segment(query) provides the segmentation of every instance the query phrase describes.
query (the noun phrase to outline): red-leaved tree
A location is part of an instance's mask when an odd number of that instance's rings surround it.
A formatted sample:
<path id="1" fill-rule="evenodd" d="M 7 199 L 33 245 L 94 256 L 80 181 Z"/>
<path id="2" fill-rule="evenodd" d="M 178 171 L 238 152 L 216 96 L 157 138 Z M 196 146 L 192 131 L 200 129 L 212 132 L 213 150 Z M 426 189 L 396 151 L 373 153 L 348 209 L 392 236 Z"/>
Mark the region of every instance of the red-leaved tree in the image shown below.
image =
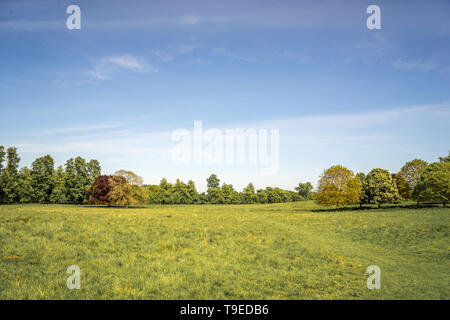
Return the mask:
<path id="1" fill-rule="evenodd" d="M 90 198 L 86 203 L 93 205 L 111 205 L 111 200 L 109 194 L 112 188 L 112 176 L 108 175 L 99 176 L 91 186 L 89 190 Z"/>

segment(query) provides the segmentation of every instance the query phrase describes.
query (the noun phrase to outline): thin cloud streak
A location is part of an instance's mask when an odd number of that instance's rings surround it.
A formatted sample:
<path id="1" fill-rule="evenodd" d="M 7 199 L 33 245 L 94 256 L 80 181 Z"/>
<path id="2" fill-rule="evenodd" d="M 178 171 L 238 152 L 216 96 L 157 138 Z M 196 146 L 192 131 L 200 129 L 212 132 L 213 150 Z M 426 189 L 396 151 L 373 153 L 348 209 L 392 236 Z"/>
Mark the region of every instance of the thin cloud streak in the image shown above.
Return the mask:
<path id="1" fill-rule="evenodd" d="M 180 23 L 183 25 L 194 25 L 198 23 L 199 22 L 199 18 L 197 16 L 193 15 L 184 15 L 182 18 Z"/>
<path id="2" fill-rule="evenodd" d="M 393 65 L 396 69 L 404 71 L 414 71 L 429 72 L 438 68 L 438 64 L 431 59 L 427 59 L 429 60 L 422 60 L 408 61 L 398 60 L 394 61 Z"/>
<path id="3" fill-rule="evenodd" d="M 365 127 L 378 124 L 382 124 L 388 121 L 396 120 L 400 117 L 409 116 L 414 116 L 417 118 L 421 118 L 427 114 L 439 118 L 443 116 L 448 116 L 448 110 L 450 109 L 450 105 L 446 104 L 441 105 L 419 106 L 386 110 L 373 112 L 369 112 L 346 114 L 312 116 L 300 117 L 268 121 L 257 122 L 249 125 L 251 126 L 261 128 L 282 128 L 286 129 L 290 128 L 315 127 L 334 127 L 338 126 L 351 127 Z"/>
<path id="4" fill-rule="evenodd" d="M 92 69 L 87 73 L 100 80 L 107 80 L 112 78 L 112 74 L 122 71 L 128 71 L 136 73 L 157 73 L 159 70 L 149 65 L 144 59 L 140 58 L 127 54 L 119 55 L 106 57 L 96 61 Z"/>
<path id="5" fill-rule="evenodd" d="M 85 132 L 98 130 L 114 128 L 120 127 L 122 125 L 114 124 L 102 124 L 98 125 L 88 126 L 72 127 L 64 128 L 48 129 L 42 130 L 37 134 L 46 135 L 59 134 L 63 133 L 80 132 Z"/>

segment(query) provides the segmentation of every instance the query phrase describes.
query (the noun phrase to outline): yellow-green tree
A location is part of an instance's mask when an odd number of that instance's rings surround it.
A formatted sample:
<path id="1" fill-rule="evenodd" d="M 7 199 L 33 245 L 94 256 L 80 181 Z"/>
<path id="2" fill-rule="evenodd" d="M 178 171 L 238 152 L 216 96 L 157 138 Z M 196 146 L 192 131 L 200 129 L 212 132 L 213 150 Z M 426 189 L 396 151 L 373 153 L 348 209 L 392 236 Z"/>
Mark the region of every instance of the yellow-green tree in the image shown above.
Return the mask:
<path id="1" fill-rule="evenodd" d="M 379 168 L 375 168 L 370 171 L 366 177 L 363 184 L 364 200 L 366 203 L 375 204 L 380 208 L 382 204 L 393 203 L 398 203 L 401 199 L 401 198 L 398 192 L 397 186 L 389 171 Z"/>
<path id="2" fill-rule="evenodd" d="M 412 191 L 408 183 L 404 177 L 404 175 L 400 173 L 398 173 L 392 175 L 395 182 L 397 186 L 398 192 L 402 199 L 407 199 L 411 198 L 411 195 Z"/>
<path id="3" fill-rule="evenodd" d="M 324 171 L 319 180 L 316 200 L 319 204 L 328 205 L 335 205 L 337 210 L 339 206 L 360 203 L 361 185 L 359 178 L 354 175 L 352 171 L 340 165 L 335 165 Z"/>
<path id="4" fill-rule="evenodd" d="M 118 205 L 123 205 L 127 207 L 131 204 L 137 204 L 145 202 L 147 195 L 146 189 L 142 186 L 143 182 L 143 179 L 131 171 L 119 170 L 111 178 L 111 190 L 109 193 L 109 197 L 112 203 Z"/>
<path id="5" fill-rule="evenodd" d="M 395 175 L 395 179 L 399 192 L 403 199 L 410 199 L 412 195 L 412 191 L 420 178 L 421 175 L 429 164 L 425 161 L 420 159 L 414 159 L 414 160 L 407 162 L 401 169 L 398 174 Z"/>
<path id="6" fill-rule="evenodd" d="M 446 208 L 447 203 L 450 199 L 450 162 L 445 160 L 433 163 L 426 168 L 422 174 L 413 191 L 413 197 L 417 202 L 424 201 L 441 201 Z"/>

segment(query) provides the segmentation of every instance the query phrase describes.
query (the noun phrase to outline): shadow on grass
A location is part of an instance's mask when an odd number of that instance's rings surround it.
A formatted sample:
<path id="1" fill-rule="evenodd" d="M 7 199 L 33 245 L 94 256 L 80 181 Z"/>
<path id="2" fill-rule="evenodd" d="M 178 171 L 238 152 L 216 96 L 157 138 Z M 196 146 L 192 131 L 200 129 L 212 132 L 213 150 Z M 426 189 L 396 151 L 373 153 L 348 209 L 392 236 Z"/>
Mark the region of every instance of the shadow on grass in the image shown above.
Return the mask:
<path id="1" fill-rule="evenodd" d="M 113 205 L 108 206 L 106 205 L 85 205 L 85 204 L 81 206 L 88 208 L 111 209 L 136 209 L 149 208 L 145 206 L 129 206 L 129 207 Z"/>
<path id="2" fill-rule="evenodd" d="M 389 205 L 381 206 L 380 208 L 376 206 L 348 207 L 339 207 L 338 209 L 334 208 L 318 209 L 313 209 L 310 211 L 315 212 L 334 212 L 351 211 L 372 210 L 395 209 L 416 209 L 431 208 L 435 208 L 442 207 L 442 204 L 434 203 L 425 203 L 427 204 L 423 204 L 417 205 L 418 204 L 404 205 Z"/>

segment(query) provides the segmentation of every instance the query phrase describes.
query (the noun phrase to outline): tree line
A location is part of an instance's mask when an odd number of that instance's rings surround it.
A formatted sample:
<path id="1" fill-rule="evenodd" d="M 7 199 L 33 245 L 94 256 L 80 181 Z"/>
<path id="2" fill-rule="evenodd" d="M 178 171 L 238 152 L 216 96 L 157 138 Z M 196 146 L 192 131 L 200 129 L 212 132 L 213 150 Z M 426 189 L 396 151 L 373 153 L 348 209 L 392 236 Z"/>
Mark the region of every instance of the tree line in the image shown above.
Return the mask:
<path id="1" fill-rule="evenodd" d="M 316 199 L 319 204 L 328 205 L 333 205 L 337 208 L 344 205 L 360 204 L 360 206 L 367 204 L 374 204 L 380 207 L 384 204 L 398 203 L 402 200 L 415 200 L 419 206 L 420 202 L 431 201 L 442 202 L 445 208 L 450 197 L 450 151 L 448 156 L 439 158 L 440 161 L 429 164 L 425 161 L 420 159 L 415 159 L 406 163 L 397 174 L 390 174 L 388 170 L 377 168 L 371 170 L 368 174 L 360 173 L 355 174 L 350 170 L 340 165 L 333 166 L 323 172 L 320 178 L 318 185 Z"/>
<path id="2" fill-rule="evenodd" d="M 5 148 L 0 145 L 0 204 L 25 203 L 89 204 L 98 205 L 124 205 L 149 203 L 153 204 L 202 204 L 206 203 L 221 204 L 277 203 L 299 201 L 313 198 L 312 183 L 302 183 L 296 188 L 297 192 L 274 187 L 255 190 L 254 184 L 250 183 L 240 192 L 236 191 L 232 184 L 220 183 L 220 179 L 214 174 L 207 178 L 207 192 L 198 192 L 193 181 L 189 180 L 187 184 L 178 178 L 174 184 L 163 178 L 158 185 L 143 185 L 143 179 L 131 171 L 119 170 L 113 175 L 101 175 L 101 166 L 97 160 L 87 161 L 80 157 L 68 159 L 64 166 L 55 167 L 54 159 L 49 155 L 38 158 L 33 162 L 30 168 L 26 167 L 19 169 L 20 158 L 15 147 Z"/>
<path id="3" fill-rule="evenodd" d="M 298 192 L 283 189 L 276 187 L 270 187 L 256 190 L 254 186 L 251 182 L 240 192 L 235 189 L 232 184 L 223 183 L 220 186 L 220 180 L 215 174 L 211 174 L 206 180 L 207 184 L 207 191 L 201 193 L 197 192 L 194 181 L 189 180 L 187 184 L 177 178 L 176 183 L 170 183 L 164 178 L 161 180 L 159 185 L 154 185 L 148 186 L 149 202 L 159 204 L 203 204 L 207 203 L 216 204 L 242 204 L 265 203 L 278 203 L 300 201 L 307 199 Z M 308 193 L 307 198 L 311 197 Z"/>
<path id="4" fill-rule="evenodd" d="M 127 205 L 140 203 L 161 204 L 241 204 L 264 203 L 277 203 L 299 201 L 312 198 L 312 184 L 306 183 L 306 188 L 297 187 L 298 192 L 286 190 L 276 187 L 268 187 L 264 189 L 255 190 L 254 184 L 250 183 L 240 192 L 236 191 L 232 184 L 228 184 L 224 183 L 220 186 L 220 180 L 214 173 L 207 178 L 207 191 L 199 193 L 196 188 L 194 181 L 190 180 L 186 184 L 178 178 L 175 183 L 171 183 L 164 177 L 158 185 L 143 185 L 140 177 L 130 171 L 121 170 L 110 176 L 104 175 L 98 177 L 89 190 L 90 198 L 87 204 L 100 205 Z M 117 191 L 118 185 L 122 185 L 121 191 Z"/>
<path id="5" fill-rule="evenodd" d="M 19 169 L 20 158 L 15 147 L 11 147 L 6 150 L 3 146 L 0 146 L 0 204 L 21 203 L 71 203 L 76 204 L 83 203 L 89 199 L 89 190 L 92 184 L 101 173 L 100 163 L 96 160 L 87 161 L 80 157 L 72 158 L 66 161 L 65 166 L 58 166 L 55 170 L 55 164 L 53 158 L 49 155 L 38 158 L 32 163 L 31 168 L 24 167 Z"/>
<path id="6" fill-rule="evenodd" d="M 315 193 L 311 182 L 301 183 L 293 191 L 274 187 L 256 190 L 251 182 L 240 192 L 235 189 L 232 184 L 221 183 L 217 175 L 211 174 L 207 179 L 207 191 L 199 193 L 192 179 L 185 183 L 178 178 L 174 184 L 163 178 L 158 185 L 143 185 L 143 179 L 131 171 L 119 170 L 113 175 L 101 175 L 101 167 L 97 160 L 87 161 L 81 157 L 71 158 L 62 166 L 55 167 L 54 159 L 49 155 L 38 158 L 32 163 L 31 168 L 24 167 L 19 169 L 20 158 L 15 147 L 6 149 L 0 145 L 0 204 L 19 203 L 66 203 L 79 204 L 84 203 L 96 205 L 119 205 L 127 207 L 131 204 L 206 204 L 227 204 L 280 203 L 315 199 L 319 204 L 338 206 L 357 204 L 374 204 L 380 206 L 384 204 L 397 203 L 403 200 L 415 200 L 419 204 L 425 201 L 441 201 L 445 207 L 450 197 L 450 156 L 440 157 L 438 162 L 431 163 L 418 159 L 407 162 L 398 173 L 390 174 L 388 170 L 378 168 L 371 170 L 368 174 L 360 173 L 355 174 L 350 170 L 340 165 L 333 166 L 322 173 Z"/>

